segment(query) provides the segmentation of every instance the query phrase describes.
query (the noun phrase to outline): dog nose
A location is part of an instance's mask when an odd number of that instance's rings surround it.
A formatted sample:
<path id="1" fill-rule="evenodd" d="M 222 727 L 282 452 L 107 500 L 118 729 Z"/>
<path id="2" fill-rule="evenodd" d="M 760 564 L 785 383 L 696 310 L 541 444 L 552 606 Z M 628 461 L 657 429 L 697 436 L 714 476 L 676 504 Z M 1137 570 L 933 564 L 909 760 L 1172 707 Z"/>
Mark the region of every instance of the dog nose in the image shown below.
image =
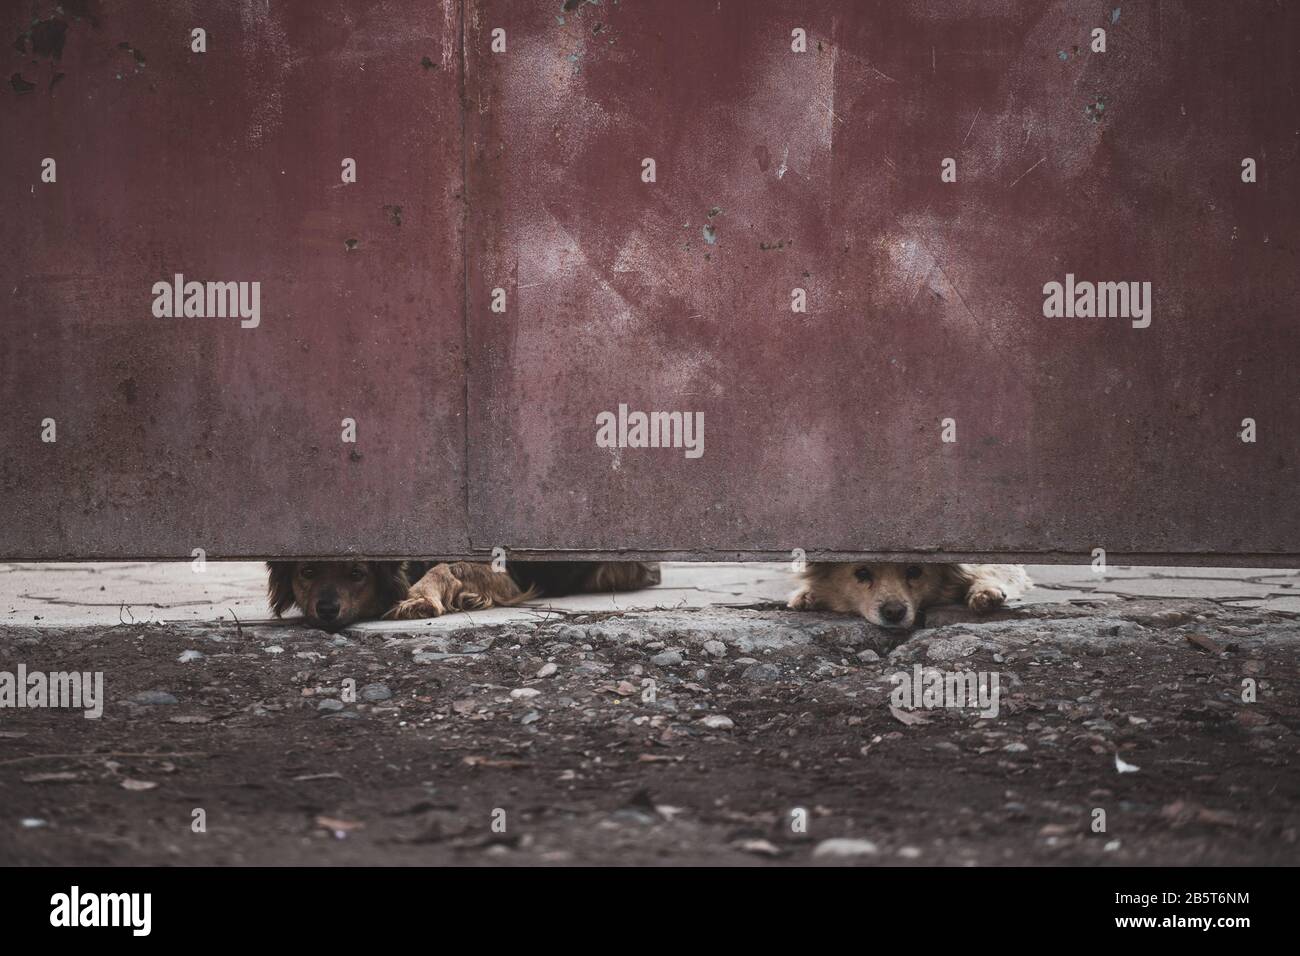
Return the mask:
<path id="1" fill-rule="evenodd" d="M 334 620 L 339 616 L 340 606 L 336 601 L 331 602 L 321 602 L 316 605 L 316 616 L 321 620 L 325 622 L 330 622 Z"/>
<path id="2" fill-rule="evenodd" d="M 887 622 L 893 624 L 899 623 L 906 617 L 907 611 L 907 606 L 901 602 L 886 602 L 880 606 L 880 614 L 882 619 Z"/>

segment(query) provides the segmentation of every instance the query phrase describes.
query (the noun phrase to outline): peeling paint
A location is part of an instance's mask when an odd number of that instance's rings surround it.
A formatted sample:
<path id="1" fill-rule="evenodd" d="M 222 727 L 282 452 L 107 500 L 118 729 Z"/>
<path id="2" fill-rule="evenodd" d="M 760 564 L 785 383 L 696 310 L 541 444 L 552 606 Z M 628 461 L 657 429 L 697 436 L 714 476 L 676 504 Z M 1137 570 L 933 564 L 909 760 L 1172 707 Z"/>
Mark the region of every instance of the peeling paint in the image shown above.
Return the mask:
<path id="1" fill-rule="evenodd" d="M 30 40 L 32 52 L 37 56 L 57 60 L 61 59 L 66 40 L 68 25 L 66 21 L 56 17 L 36 21 L 27 35 Z"/>
<path id="2" fill-rule="evenodd" d="M 118 48 L 130 54 L 134 62 L 137 72 L 144 69 L 147 65 L 143 52 L 136 48 L 128 41 L 123 41 L 118 44 Z"/>

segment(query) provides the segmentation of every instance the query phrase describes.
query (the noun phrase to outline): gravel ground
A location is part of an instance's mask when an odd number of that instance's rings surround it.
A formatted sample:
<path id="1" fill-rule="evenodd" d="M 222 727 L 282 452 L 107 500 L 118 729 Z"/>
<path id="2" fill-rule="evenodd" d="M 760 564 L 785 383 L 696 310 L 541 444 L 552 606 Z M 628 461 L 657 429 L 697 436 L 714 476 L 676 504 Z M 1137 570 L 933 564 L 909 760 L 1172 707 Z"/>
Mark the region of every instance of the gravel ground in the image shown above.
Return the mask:
<path id="1" fill-rule="evenodd" d="M 947 864 L 1286 864 L 1298 858 L 1300 622 L 1295 614 L 1186 599 L 1036 605 L 976 623 L 956 609 L 936 614 L 906 642 L 852 617 L 791 613 L 775 606 L 563 615 L 500 626 L 331 635 L 299 625 L 172 624 L 0 629 L 0 671 L 103 671 L 105 704 L 99 720 L 68 709 L 0 710 L 0 864 Z M 929 671 L 998 674 L 998 715 L 984 718 L 971 707 L 899 708 L 892 674 L 914 678 Z"/>

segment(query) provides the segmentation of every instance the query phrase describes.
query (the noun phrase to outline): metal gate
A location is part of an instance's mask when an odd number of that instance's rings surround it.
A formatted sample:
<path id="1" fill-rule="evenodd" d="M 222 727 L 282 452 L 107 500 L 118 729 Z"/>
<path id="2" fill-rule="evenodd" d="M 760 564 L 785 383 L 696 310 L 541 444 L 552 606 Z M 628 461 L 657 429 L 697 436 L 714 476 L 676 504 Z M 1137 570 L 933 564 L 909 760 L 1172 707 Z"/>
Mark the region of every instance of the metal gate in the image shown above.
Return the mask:
<path id="1" fill-rule="evenodd" d="M 1153 562 L 1291 564 L 1300 558 L 1297 235 L 1299 10 L 1275 3 L 888 2 L 383 0 L 262 0 L 200 5 L 69 1 L 14 5 L 1 17 L 12 75 L 0 96 L 3 314 L 0 558 L 333 555 L 466 555 L 508 551 L 713 558 L 865 553 L 1069 559 L 1093 550 Z"/>

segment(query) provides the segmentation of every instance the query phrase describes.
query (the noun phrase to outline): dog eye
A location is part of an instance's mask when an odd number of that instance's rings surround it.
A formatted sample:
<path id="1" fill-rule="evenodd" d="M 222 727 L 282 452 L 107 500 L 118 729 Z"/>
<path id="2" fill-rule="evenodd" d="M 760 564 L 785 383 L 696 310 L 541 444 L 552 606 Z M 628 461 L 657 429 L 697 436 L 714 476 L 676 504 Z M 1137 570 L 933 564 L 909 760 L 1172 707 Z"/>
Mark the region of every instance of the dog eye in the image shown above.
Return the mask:
<path id="1" fill-rule="evenodd" d="M 352 580 L 357 581 L 363 580 L 366 575 L 365 568 L 358 566 L 352 568 L 349 575 Z"/>
<path id="2" fill-rule="evenodd" d="M 907 579 L 912 580 L 919 578 L 923 575 L 924 569 L 920 566 L 916 565 L 912 565 L 907 567 L 905 574 Z"/>
<path id="3" fill-rule="evenodd" d="M 871 583 L 872 579 L 872 575 L 869 569 L 864 567 L 855 570 L 854 575 L 860 582 L 867 583 Z"/>
<path id="4" fill-rule="evenodd" d="M 310 565 L 306 565 L 301 568 L 299 572 L 302 578 L 310 579 L 314 577 L 316 573 L 316 571 L 314 567 Z"/>

